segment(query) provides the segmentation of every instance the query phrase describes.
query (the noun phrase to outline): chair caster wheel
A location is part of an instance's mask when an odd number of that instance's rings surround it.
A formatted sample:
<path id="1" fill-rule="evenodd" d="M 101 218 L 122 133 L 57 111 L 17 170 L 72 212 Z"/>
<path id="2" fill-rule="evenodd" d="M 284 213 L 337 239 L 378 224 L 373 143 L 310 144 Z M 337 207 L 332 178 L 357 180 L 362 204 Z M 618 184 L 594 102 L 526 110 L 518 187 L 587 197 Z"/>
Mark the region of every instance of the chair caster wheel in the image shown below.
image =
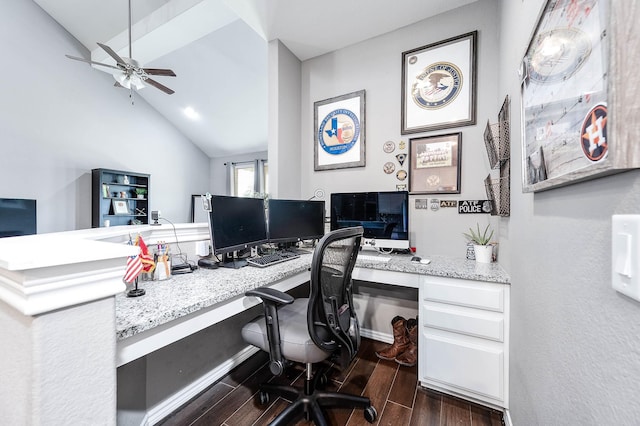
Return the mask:
<path id="1" fill-rule="evenodd" d="M 328 382 L 328 378 L 326 374 L 322 374 L 319 379 L 319 385 L 324 387 L 325 386 L 326 386 Z"/>
<path id="2" fill-rule="evenodd" d="M 263 391 L 260 391 L 259 394 L 260 404 L 263 405 L 267 405 L 270 401 L 270 397 L 268 393 Z"/>
<path id="3" fill-rule="evenodd" d="M 377 413 L 376 409 L 372 406 L 370 406 L 364 409 L 364 417 L 366 421 L 370 423 L 374 423 L 376 421 L 377 417 Z"/>

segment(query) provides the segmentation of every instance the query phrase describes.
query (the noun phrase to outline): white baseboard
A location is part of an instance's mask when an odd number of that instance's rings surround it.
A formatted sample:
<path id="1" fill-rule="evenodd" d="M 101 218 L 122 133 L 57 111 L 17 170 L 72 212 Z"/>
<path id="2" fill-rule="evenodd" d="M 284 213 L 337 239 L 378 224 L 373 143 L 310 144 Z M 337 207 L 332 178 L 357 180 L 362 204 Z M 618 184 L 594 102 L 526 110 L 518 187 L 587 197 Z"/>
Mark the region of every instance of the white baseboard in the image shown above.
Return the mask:
<path id="1" fill-rule="evenodd" d="M 142 421 L 141 426 L 149 426 L 154 425 L 159 422 L 227 374 L 234 368 L 260 350 L 256 347 L 252 346 L 247 346 L 229 359 L 226 360 L 204 375 L 187 386 L 156 405 L 148 410 L 146 415 Z"/>
<path id="2" fill-rule="evenodd" d="M 378 341 L 384 342 L 389 344 L 393 343 L 393 335 L 387 333 L 383 333 L 378 331 L 362 328 L 361 327 L 360 332 L 361 337 L 363 337 Z"/>
<path id="3" fill-rule="evenodd" d="M 513 426 L 513 423 L 511 419 L 509 410 L 505 408 L 503 416 L 505 426 Z"/>

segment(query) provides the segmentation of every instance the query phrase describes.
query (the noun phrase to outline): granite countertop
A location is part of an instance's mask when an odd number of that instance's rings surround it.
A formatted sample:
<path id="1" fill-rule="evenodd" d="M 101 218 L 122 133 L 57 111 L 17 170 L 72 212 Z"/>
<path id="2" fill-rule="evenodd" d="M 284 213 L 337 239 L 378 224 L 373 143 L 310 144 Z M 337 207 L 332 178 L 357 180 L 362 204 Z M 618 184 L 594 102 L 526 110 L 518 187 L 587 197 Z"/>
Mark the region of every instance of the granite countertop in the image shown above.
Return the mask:
<path id="1" fill-rule="evenodd" d="M 117 339 L 121 340 L 221 302 L 244 295 L 246 291 L 308 271 L 311 264 L 312 254 L 303 254 L 299 258 L 264 268 L 259 268 L 248 266 L 237 270 L 222 268 L 212 270 L 199 269 L 189 274 L 173 275 L 170 279 L 161 281 L 139 281 L 139 288 L 146 289 L 146 295 L 136 298 L 128 298 L 124 292 L 116 295 L 116 325 Z M 421 256 L 432 261 L 428 264 L 410 261 L 412 255 L 380 254 L 373 252 L 362 252 L 363 255 L 372 256 L 391 257 L 388 262 L 358 258 L 356 267 L 371 269 L 491 282 L 509 284 L 511 279 L 497 263 L 483 264 L 470 260 L 445 256 Z"/>
<path id="2" fill-rule="evenodd" d="M 505 284 L 510 284 L 510 277 L 497 262 L 487 264 L 479 263 L 474 260 L 469 260 L 465 258 L 437 255 L 419 255 L 423 259 L 428 259 L 432 262 L 425 264 L 410 260 L 414 255 L 398 254 L 379 254 L 375 252 L 364 252 L 363 250 L 362 254 L 368 256 L 373 256 L 390 258 L 389 262 L 384 262 L 368 260 L 359 257 L 355 266 L 367 268 L 435 276 L 491 282 Z"/>
<path id="3" fill-rule="evenodd" d="M 242 295 L 249 290 L 275 282 L 308 270 L 310 266 L 312 255 L 308 254 L 292 260 L 264 268 L 258 268 L 249 266 L 239 269 L 220 268 L 216 269 L 198 269 L 192 273 L 172 275 L 170 279 L 159 281 L 139 281 L 138 287 L 146 290 L 145 296 L 132 298 L 123 293 L 116 295 L 116 324 L 117 340 L 123 339 L 213 305 Z"/>

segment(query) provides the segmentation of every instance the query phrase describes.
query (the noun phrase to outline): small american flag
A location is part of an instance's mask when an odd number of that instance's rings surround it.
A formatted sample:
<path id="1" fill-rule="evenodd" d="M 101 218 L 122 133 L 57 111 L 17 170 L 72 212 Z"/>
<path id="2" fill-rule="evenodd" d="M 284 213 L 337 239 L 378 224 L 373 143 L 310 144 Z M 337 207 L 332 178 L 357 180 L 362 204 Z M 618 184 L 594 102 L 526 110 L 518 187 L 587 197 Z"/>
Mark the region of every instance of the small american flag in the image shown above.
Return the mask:
<path id="1" fill-rule="evenodd" d="M 143 266 L 141 261 L 139 255 L 136 255 L 128 257 L 126 266 L 126 270 L 124 278 L 125 282 L 129 283 L 133 282 L 142 270 Z"/>
<path id="2" fill-rule="evenodd" d="M 124 277 L 124 281 L 128 283 L 133 282 L 138 275 L 139 275 L 143 268 L 142 262 L 140 258 L 140 254 L 136 254 L 127 258 L 126 268 Z M 133 244 L 130 240 L 128 244 Z"/>

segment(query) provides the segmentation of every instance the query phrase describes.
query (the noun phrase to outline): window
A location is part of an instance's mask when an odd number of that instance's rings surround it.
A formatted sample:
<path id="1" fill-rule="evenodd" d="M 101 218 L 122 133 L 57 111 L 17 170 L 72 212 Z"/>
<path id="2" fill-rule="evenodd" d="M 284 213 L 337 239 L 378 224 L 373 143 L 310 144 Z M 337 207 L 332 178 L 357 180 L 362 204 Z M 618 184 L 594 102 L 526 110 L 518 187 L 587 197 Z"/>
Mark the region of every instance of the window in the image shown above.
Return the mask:
<path id="1" fill-rule="evenodd" d="M 243 197 L 253 197 L 257 194 L 263 195 L 268 193 L 268 165 L 267 160 L 254 160 L 256 161 L 232 163 L 231 172 L 231 195 Z"/>

